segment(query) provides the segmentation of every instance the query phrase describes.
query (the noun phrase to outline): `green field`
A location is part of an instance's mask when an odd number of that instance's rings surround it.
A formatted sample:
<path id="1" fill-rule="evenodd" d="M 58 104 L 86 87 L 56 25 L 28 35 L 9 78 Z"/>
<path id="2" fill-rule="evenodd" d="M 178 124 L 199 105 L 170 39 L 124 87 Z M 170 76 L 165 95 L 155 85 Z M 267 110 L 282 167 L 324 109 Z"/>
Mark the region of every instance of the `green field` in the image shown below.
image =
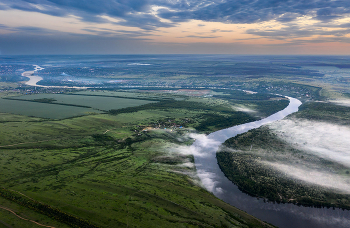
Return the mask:
<path id="1" fill-rule="evenodd" d="M 89 108 L 61 105 L 50 104 L 48 103 L 32 102 L 17 100 L 12 100 L 4 99 L 0 98 L 0 112 L 5 113 L 11 113 L 15 114 L 35 117 L 55 119 L 62 119 L 70 117 L 77 116 L 85 115 L 93 113 L 100 113 L 100 111 Z"/>
<path id="2" fill-rule="evenodd" d="M 87 91 L 81 91 L 73 93 L 74 94 L 78 95 L 93 96 L 97 96 L 116 97 L 123 98 L 138 99 L 153 100 L 157 101 L 165 99 L 169 99 L 182 100 L 186 97 L 184 96 L 171 94 L 159 92 L 149 91 L 151 92 L 140 91 L 136 91 L 132 92 L 132 91 L 127 92 L 123 91 L 108 91 L 104 90 L 100 91 L 93 91 L 89 90 Z"/>
<path id="3" fill-rule="evenodd" d="M 193 162 L 193 157 L 168 151 L 167 147 L 191 144 L 191 140 L 185 135 L 197 128 L 205 132 L 227 127 L 255 119 L 247 114 L 232 110 L 232 103 L 211 99 L 199 99 L 188 101 L 176 101 L 172 100 L 115 110 L 109 114 L 98 114 L 60 120 L 46 120 L 2 114 L 3 120 L 0 124 L 0 164 L 2 171 L 0 178 L 0 205 L 8 207 L 21 215 L 43 224 L 59 227 L 66 227 L 60 223 L 76 227 L 223 227 L 270 227 L 270 226 L 239 210 L 223 202 L 202 188 L 194 176 L 196 169 L 181 164 Z M 2 210 L 8 216 L 0 216 L 1 222 L 16 227 L 31 227 L 32 223 L 11 216 L 9 211 Z M 50 103 L 27 102 L 33 105 L 55 105 Z M 227 120 L 218 125 L 215 119 Z M 21 101 L 6 100 L 12 102 L 25 102 Z"/>
<path id="4" fill-rule="evenodd" d="M 42 99 L 50 99 L 51 103 L 58 104 L 78 105 L 83 106 L 89 107 L 94 109 L 108 111 L 106 110 L 124 108 L 137 106 L 154 102 L 154 101 L 134 99 L 122 98 L 113 97 L 95 96 L 74 95 L 64 94 L 33 94 L 35 95 L 30 95 L 15 97 L 11 97 L 14 99 L 29 100 L 36 101 L 41 102 L 39 101 L 46 102 Z"/>

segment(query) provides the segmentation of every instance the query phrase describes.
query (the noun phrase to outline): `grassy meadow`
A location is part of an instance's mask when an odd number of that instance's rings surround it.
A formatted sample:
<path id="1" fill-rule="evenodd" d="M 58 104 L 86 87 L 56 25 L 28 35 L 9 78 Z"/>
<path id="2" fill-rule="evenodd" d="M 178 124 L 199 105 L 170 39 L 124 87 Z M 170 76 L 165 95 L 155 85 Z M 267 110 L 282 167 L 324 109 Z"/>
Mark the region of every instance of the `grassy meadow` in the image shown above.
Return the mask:
<path id="1" fill-rule="evenodd" d="M 51 120 L 7 114 L 0 114 L 0 165 L 2 172 L 0 179 L 0 206 L 9 208 L 21 216 L 43 224 L 58 227 L 211 227 L 269 227 L 271 226 L 223 202 L 202 188 L 195 177 L 195 168 L 191 166 L 182 166 L 183 163 L 193 162 L 192 156 L 183 155 L 168 151 L 165 146 L 172 144 L 190 144 L 191 140 L 185 137 L 187 133 L 200 129 L 205 132 L 227 127 L 255 119 L 243 112 L 233 110 L 231 102 L 205 98 L 196 100 L 184 101 L 171 100 L 114 110 L 107 114 L 96 114 L 58 120 Z M 1 212 L 0 221 L 14 227 L 36 227 L 33 223 L 11 215 L 9 211 L 0 208 Z M 33 105 L 55 105 L 39 102 L 27 102 Z M 218 125 L 215 119 L 227 120 Z"/>

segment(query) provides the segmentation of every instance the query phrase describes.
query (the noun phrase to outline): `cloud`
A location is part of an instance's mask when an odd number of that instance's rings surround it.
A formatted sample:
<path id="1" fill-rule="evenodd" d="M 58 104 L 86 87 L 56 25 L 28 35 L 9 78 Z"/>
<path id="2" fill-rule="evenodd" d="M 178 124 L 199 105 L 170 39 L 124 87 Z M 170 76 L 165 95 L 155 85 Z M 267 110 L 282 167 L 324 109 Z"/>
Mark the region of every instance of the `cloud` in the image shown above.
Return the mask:
<path id="1" fill-rule="evenodd" d="M 162 9 L 160 13 L 161 17 L 169 19 L 173 21 L 184 21 L 192 19 L 207 21 L 216 21 L 230 23 L 254 23 L 276 19 L 280 21 L 288 22 L 292 21 L 301 16 L 310 16 L 317 20 L 328 21 L 343 17 L 350 13 L 350 3 L 343 1 L 312 0 L 308 1 L 292 0 L 241 0 L 233 1 L 226 0 L 222 1 L 203 1 L 207 3 L 199 5 L 198 2 L 204 2 L 202 1 L 188 1 L 190 6 L 192 6 L 190 11 L 187 7 L 182 8 Z"/>
<path id="2" fill-rule="evenodd" d="M 160 27 L 171 27 L 172 23 L 163 22 L 153 14 L 151 8 L 155 1 L 145 0 L 102 0 L 96 1 L 92 0 L 78 1 L 50 0 L 4 0 L 2 9 L 15 9 L 24 11 L 37 12 L 53 16 L 66 17 L 73 15 L 86 22 L 103 23 L 110 22 L 101 16 L 108 16 L 114 18 L 122 19 L 118 24 L 134 27 L 138 27 L 146 30 L 159 28 Z"/>
<path id="3" fill-rule="evenodd" d="M 193 20 L 211 21 L 229 23 L 253 23 L 274 20 L 282 22 L 291 22 L 302 16 L 308 16 L 323 22 L 328 22 L 348 16 L 350 12 L 350 2 L 338 0 L 331 1 L 327 0 L 311 0 L 307 1 L 293 0 L 238 0 L 234 1 L 230 0 L 126 0 L 102 0 L 96 1 L 92 0 L 78 1 L 52 0 L 3 0 L 0 10 L 16 9 L 25 11 L 38 12 L 45 14 L 62 17 L 67 17 L 71 15 L 77 16 L 83 21 L 102 23 L 108 21 L 100 16 L 106 16 L 121 19 L 118 23 L 123 25 L 137 27 L 148 30 L 163 27 L 168 27 L 175 26 L 177 22 L 181 22 Z M 169 19 L 166 23 L 163 19 Z M 157 10 L 152 9 L 157 6 Z M 199 27 L 204 24 L 198 24 Z"/>
<path id="4" fill-rule="evenodd" d="M 224 30 L 218 29 L 214 29 L 210 31 L 213 33 L 220 32 L 233 32 L 233 30 Z"/>
<path id="5" fill-rule="evenodd" d="M 189 35 L 185 37 L 192 38 L 209 39 L 208 38 L 210 39 L 211 38 L 217 38 L 222 36 L 203 36 L 191 35 Z"/>
<path id="6" fill-rule="evenodd" d="M 346 29 L 341 28 L 329 30 L 325 29 L 326 28 L 315 26 L 317 25 L 303 27 L 293 24 L 289 24 L 289 25 L 279 29 L 248 29 L 245 33 L 271 39 L 288 41 L 292 44 L 314 43 L 331 42 L 348 42 L 349 38 L 345 36 L 350 34 L 350 29 L 346 28 Z M 313 36 L 317 36 L 317 38 L 309 39 L 301 39 L 304 38 L 308 38 Z"/>
<path id="7" fill-rule="evenodd" d="M 66 34 L 66 33 L 58 31 L 59 30 L 48 29 L 39 27 L 31 26 L 27 26 L 11 27 L 4 25 L 0 24 L 0 29 L 1 29 L 13 32 L 20 33 L 28 35 L 32 34 L 35 35 L 42 35 L 47 34 L 45 35 L 52 34 Z"/>

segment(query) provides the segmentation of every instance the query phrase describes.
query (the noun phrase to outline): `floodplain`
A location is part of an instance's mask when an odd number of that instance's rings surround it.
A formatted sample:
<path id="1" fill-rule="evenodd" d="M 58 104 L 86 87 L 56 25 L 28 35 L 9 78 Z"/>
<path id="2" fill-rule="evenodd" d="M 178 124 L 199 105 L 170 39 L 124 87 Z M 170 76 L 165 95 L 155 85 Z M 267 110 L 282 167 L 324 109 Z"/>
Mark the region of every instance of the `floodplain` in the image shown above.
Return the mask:
<path id="1" fill-rule="evenodd" d="M 204 189 L 195 177 L 195 169 L 193 165 L 182 165 L 193 163 L 193 157 L 168 151 L 167 145 L 189 145 L 193 140 L 187 136 L 192 132 L 207 132 L 250 121 L 261 117 L 250 116 L 249 112 L 235 111 L 233 102 L 228 99 L 194 97 L 178 97 L 167 94 L 165 99 L 153 100 L 157 94 L 151 94 L 151 98 L 142 105 L 117 109 L 112 103 L 105 102 L 110 105 L 108 113 L 96 113 L 78 117 L 55 120 L 4 114 L 0 126 L 0 163 L 3 171 L 0 180 L 1 204 L 13 209 L 20 215 L 29 217 L 42 224 L 60 227 L 70 226 L 77 227 L 201 227 L 205 226 L 218 227 L 271 227 L 271 226 L 223 202 Z M 61 107 L 66 106 L 49 103 L 61 101 L 60 96 L 71 96 L 73 105 L 81 97 L 88 96 L 63 94 L 39 94 L 20 97 L 33 101 L 3 100 L 11 102 L 26 102 L 31 105 L 55 105 Z M 6 215 L 0 220 L 13 226 L 31 227 L 34 223 Z M 276 110 L 287 105 L 286 100 L 277 100 L 262 99 Z M 97 93 L 91 98 L 112 99 L 125 99 L 121 98 L 102 97 Z M 149 92 L 137 94 L 142 97 L 150 96 Z M 262 115 L 265 109 L 260 107 Z M 10 99 L 18 99 L 12 95 Z M 254 104 L 258 111 L 259 106 Z"/>
<path id="2" fill-rule="evenodd" d="M 321 148 L 302 140 L 312 133 L 326 142 L 340 134 L 334 134 L 329 138 L 322 136 L 324 129 L 347 129 L 349 121 L 348 110 L 340 104 L 347 104 L 350 92 L 347 79 L 348 57 L 326 56 L 228 56 L 177 55 L 153 56 L 141 55 L 137 56 L 21 56 L 3 58 L 0 64 L 6 71 L 0 72 L 0 102 L 11 102 L 0 106 L 0 161 L 3 172 L 0 178 L 2 206 L 11 209 L 23 217 L 56 227 L 132 227 L 153 226 L 186 227 L 270 227 L 267 223 L 258 220 L 217 199 L 199 183 L 190 150 L 179 152 L 173 148 L 186 148 L 194 142 L 189 134 L 198 136 L 236 125 L 261 119 L 285 108 L 289 100 L 280 95 L 295 97 L 304 103 L 298 112 L 288 119 L 228 140 L 226 147 L 230 160 L 233 155 L 238 159 L 227 162 L 229 170 L 235 169 L 240 175 L 234 181 L 243 191 L 270 201 L 295 203 L 300 205 L 348 208 L 348 198 L 344 192 L 334 191 L 334 187 L 346 189 L 349 167 L 335 160 L 336 153 L 346 155 L 341 147 Z M 33 227 L 33 223 L 19 218 L 8 210 L 0 209 L 7 215 L 0 218 L 0 224 L 16 227 Z M 34 72 L 36 76 L 43 78 L 39 83 L 48 87 L 33 87 L 25 84 L 21 73 L 32 70 L 38 64 L 46 69 Z M 320 157 L 321 149 L 328 149 L 333 159 Z M 305 136 L 300 129 L 317 126 L 318 132 L 307 130 Z M 334 185 L 332 191 L 319 183 L 323 182 Z M 314 184 L 308 179 L 300 179 L 301 175 L 313 178 Z M 271 218 L 275 215 L 274 211 L 265 211 Z M 334 182 L 327 180 L 320 177 L 332 177 Z M 229 173 L 222 165 L 222 169 L 230 179 Z M 295 137 L 294 144 L 286 139 Z M 220 152 L 217 158 L 220 164 L 220 156 L 226 153 Z M 348 223 L 348 219 L 340 218 L 341 222 Z M 268 215 L 262 218 L 271 221 Z M 340 144 L 349 145 L 343 140 Z M 69 86 L 82 89 L 67 88 Z"/>

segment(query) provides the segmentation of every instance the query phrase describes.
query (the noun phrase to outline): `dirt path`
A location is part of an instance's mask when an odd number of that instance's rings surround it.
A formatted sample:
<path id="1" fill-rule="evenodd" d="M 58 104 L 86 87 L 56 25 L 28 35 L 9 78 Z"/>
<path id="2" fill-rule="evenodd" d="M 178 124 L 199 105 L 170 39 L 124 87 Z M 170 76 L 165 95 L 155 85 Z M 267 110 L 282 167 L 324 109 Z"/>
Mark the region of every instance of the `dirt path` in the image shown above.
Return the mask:
<path id="1" fill-rule="evenodd" d="M 8 211 L 12 213 L 19 218 L 23 220 L 31 222 L 36 224 L 40 226 L 51 228 L 56 228 L 52 226 L 47 226 L 34 221 L 29 219 L 26 219 L 18 215 L 16 214 L 18 213 L 16 213 L 10 209 L 2 206 L 0 206 L 0 208 Z"/>
<path id="2" fill-rule="evenodd" d="M 118 128 L 114 128 L 112 129 L 107 130 L 102 134 L 105 134 L 110 131 L 117 129 Z"/>

